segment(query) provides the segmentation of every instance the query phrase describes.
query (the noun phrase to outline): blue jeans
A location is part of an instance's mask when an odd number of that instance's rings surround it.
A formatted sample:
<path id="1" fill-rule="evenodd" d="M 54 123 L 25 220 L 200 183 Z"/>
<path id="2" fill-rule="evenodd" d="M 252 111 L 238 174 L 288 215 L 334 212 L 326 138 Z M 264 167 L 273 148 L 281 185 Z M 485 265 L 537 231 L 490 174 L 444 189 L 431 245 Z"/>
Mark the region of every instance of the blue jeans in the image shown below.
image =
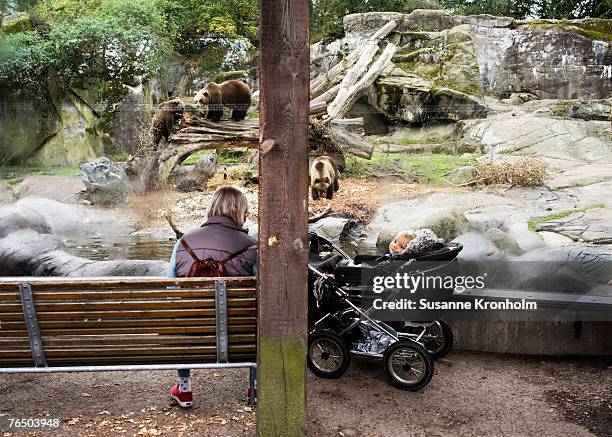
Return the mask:
<path id="1" fill-rule="evenodd" d="M 190 369 L 177 369 L 178 377 L 184 377 L 182 378 L 190 377 Z"/>

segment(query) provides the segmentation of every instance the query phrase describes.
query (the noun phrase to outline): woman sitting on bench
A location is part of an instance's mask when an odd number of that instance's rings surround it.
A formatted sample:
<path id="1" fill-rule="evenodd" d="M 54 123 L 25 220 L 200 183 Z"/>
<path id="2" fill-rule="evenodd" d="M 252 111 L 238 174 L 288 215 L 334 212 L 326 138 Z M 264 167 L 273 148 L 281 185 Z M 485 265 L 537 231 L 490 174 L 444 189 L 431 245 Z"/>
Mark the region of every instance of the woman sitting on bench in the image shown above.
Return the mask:
<path id="1" fill-rule="evenodd" d="M 188 232 L 176 242 L 170 262 L 168 273 L 168 277 L 219 276 L 250 276 L 256 274 L 257 258 L 257 241 L 249 235 L 247 230 L 242 227 L 245 223 L 248 211 L 248 202 L 246 196 L 237 188 L 233 186 L 222 186 L 215 191 L 208 209 L 207 219 L 198 229 Z M 178 369 L 179 382 L 171 390 L 171 396 L 181 407 L 186 408 L 193 406 L 190 376 L 190 369 Z"/>

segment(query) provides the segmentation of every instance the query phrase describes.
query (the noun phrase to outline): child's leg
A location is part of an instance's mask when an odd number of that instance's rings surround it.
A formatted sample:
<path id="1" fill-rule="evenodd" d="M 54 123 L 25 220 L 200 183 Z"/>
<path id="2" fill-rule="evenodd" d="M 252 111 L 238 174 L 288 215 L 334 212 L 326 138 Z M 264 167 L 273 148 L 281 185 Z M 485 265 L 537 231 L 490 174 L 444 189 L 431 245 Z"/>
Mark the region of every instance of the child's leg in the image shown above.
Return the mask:
<path id="1" fill-rule="evenodd" d="M 179 391 L 182 392 L 191 392 L 190 369 L 178 369 L 177 371 L 179 379 L 179 385 L 178 383 Z"/>

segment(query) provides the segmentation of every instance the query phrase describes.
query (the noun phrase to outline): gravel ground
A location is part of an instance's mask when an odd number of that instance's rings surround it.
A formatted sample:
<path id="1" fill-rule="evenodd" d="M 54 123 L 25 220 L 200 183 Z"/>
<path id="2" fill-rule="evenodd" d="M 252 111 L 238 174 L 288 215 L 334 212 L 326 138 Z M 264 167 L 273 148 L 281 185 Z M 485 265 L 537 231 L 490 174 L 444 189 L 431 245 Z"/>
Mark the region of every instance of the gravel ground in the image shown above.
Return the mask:
<path id="1" fill-rule="evenodd" d="M 428 387 L 417 393 L 404 392 L 388 386 L 378 362 L 356 358 L 349 370 L 340 380 L 321 380 L 308 373 L 309 434 L 313 436 L 466 436 L 477 435 L 612 436 L 612 360 L 553 359 L 456 352 L 436 363 L 436 374 Z M 186 412 L 172 404 L 166 392 L 174 381 L 173 372 L 129 372 L 0 376 L 0 385 L 3 394 L 0 406 L 0 436 L 34 435 L 41 436 L 119 436 L 123 435 L 206 436 L 253 436 L 255 432 L 255 411 L 248 408 L 244 401 L 248 372 L 242 369 L 222 371 L 197 371 L 193 379 L 196 406 Z M 27 432 L 8 427 L 9 419 L 26 417 L 56 418 L 61 420 L 59 427 Z"/>

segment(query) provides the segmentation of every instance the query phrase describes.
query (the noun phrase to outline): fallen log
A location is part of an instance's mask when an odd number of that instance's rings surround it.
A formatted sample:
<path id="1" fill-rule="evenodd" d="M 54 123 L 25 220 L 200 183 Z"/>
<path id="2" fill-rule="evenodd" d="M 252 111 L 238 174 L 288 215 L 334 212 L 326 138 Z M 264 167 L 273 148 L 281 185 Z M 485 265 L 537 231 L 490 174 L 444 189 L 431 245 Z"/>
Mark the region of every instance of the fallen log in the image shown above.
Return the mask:
<path id="1" fill-rule="evenodd" d="M 352 154 L 359 157 L 367 159 L 371 159 L 374 149 L 374 145 L 366 141 L 358 135 L 350 132 L 339 126 L 333 126 L 329 128 L 328 132 L 329 137 L 333 143 L 339 145 L 343 152 Z"/>
<path id="2" fill-rule="evenodd" d="M 368 40 L 361 45 L 328 71 L 327 73 L 322 74 L 311 81 L 310 88 L 311 95 L 315 96 L 329 88 L 342 80 L 341 72 L 349 68 L 358 61 L 366 47 L 371 43 L 379 44 L 397 25 L 396 21 L 392 20 L 368 38 Z"/>
<path id="3" fill-rule="evenodd" d="M 364 122 L 363 117 L 358 117 L 356 118 L 340 118 L 332 119 L 331 122 L 333 124 L 345 126 L 363 126 Z"/>
<path id="4" fill-rule="evenodd" d="M 369 41 L 362 50 L 360 57 L 357 61 L 345 74 L 340 84 L 339 89 L 334 101 L 342 101 L 346 99 L 350 91 L 353 86 L 367 69 L 367 67 L 371 64 L 374 57 L 379 49 L 377 42 Z"/>
<path id="5" fill-rule="evenodd" d="M 329 104 L 329 103 L 333 101 L 337 94 L 340 88 L 340 84 L 337 84 L 322 94 L 315 98 L 310 101 L 311 106 L 319 102 L 325 102 Z"/>
<path id="6" fill-rule="evenodd" d="M 388 43 L 383 52 L 366 73 L 357 83 L 352 86 L 345 96 L 338 95 L 328 107 L 327 110 L 330 119 L 342 117 L 352 106 L 366 91 L 374 82 L 380 74 L 389 64 L 397 48 L 395 44 Z"/>
<path id="7" fill-rule="evenodd" d="M 312 103 L 310 104 L 309 113 L 309 115 L 321 115 L 326 113 L 327 105 L 328 104 L 324 101 L 318 101 L 320 102 Z"/>

